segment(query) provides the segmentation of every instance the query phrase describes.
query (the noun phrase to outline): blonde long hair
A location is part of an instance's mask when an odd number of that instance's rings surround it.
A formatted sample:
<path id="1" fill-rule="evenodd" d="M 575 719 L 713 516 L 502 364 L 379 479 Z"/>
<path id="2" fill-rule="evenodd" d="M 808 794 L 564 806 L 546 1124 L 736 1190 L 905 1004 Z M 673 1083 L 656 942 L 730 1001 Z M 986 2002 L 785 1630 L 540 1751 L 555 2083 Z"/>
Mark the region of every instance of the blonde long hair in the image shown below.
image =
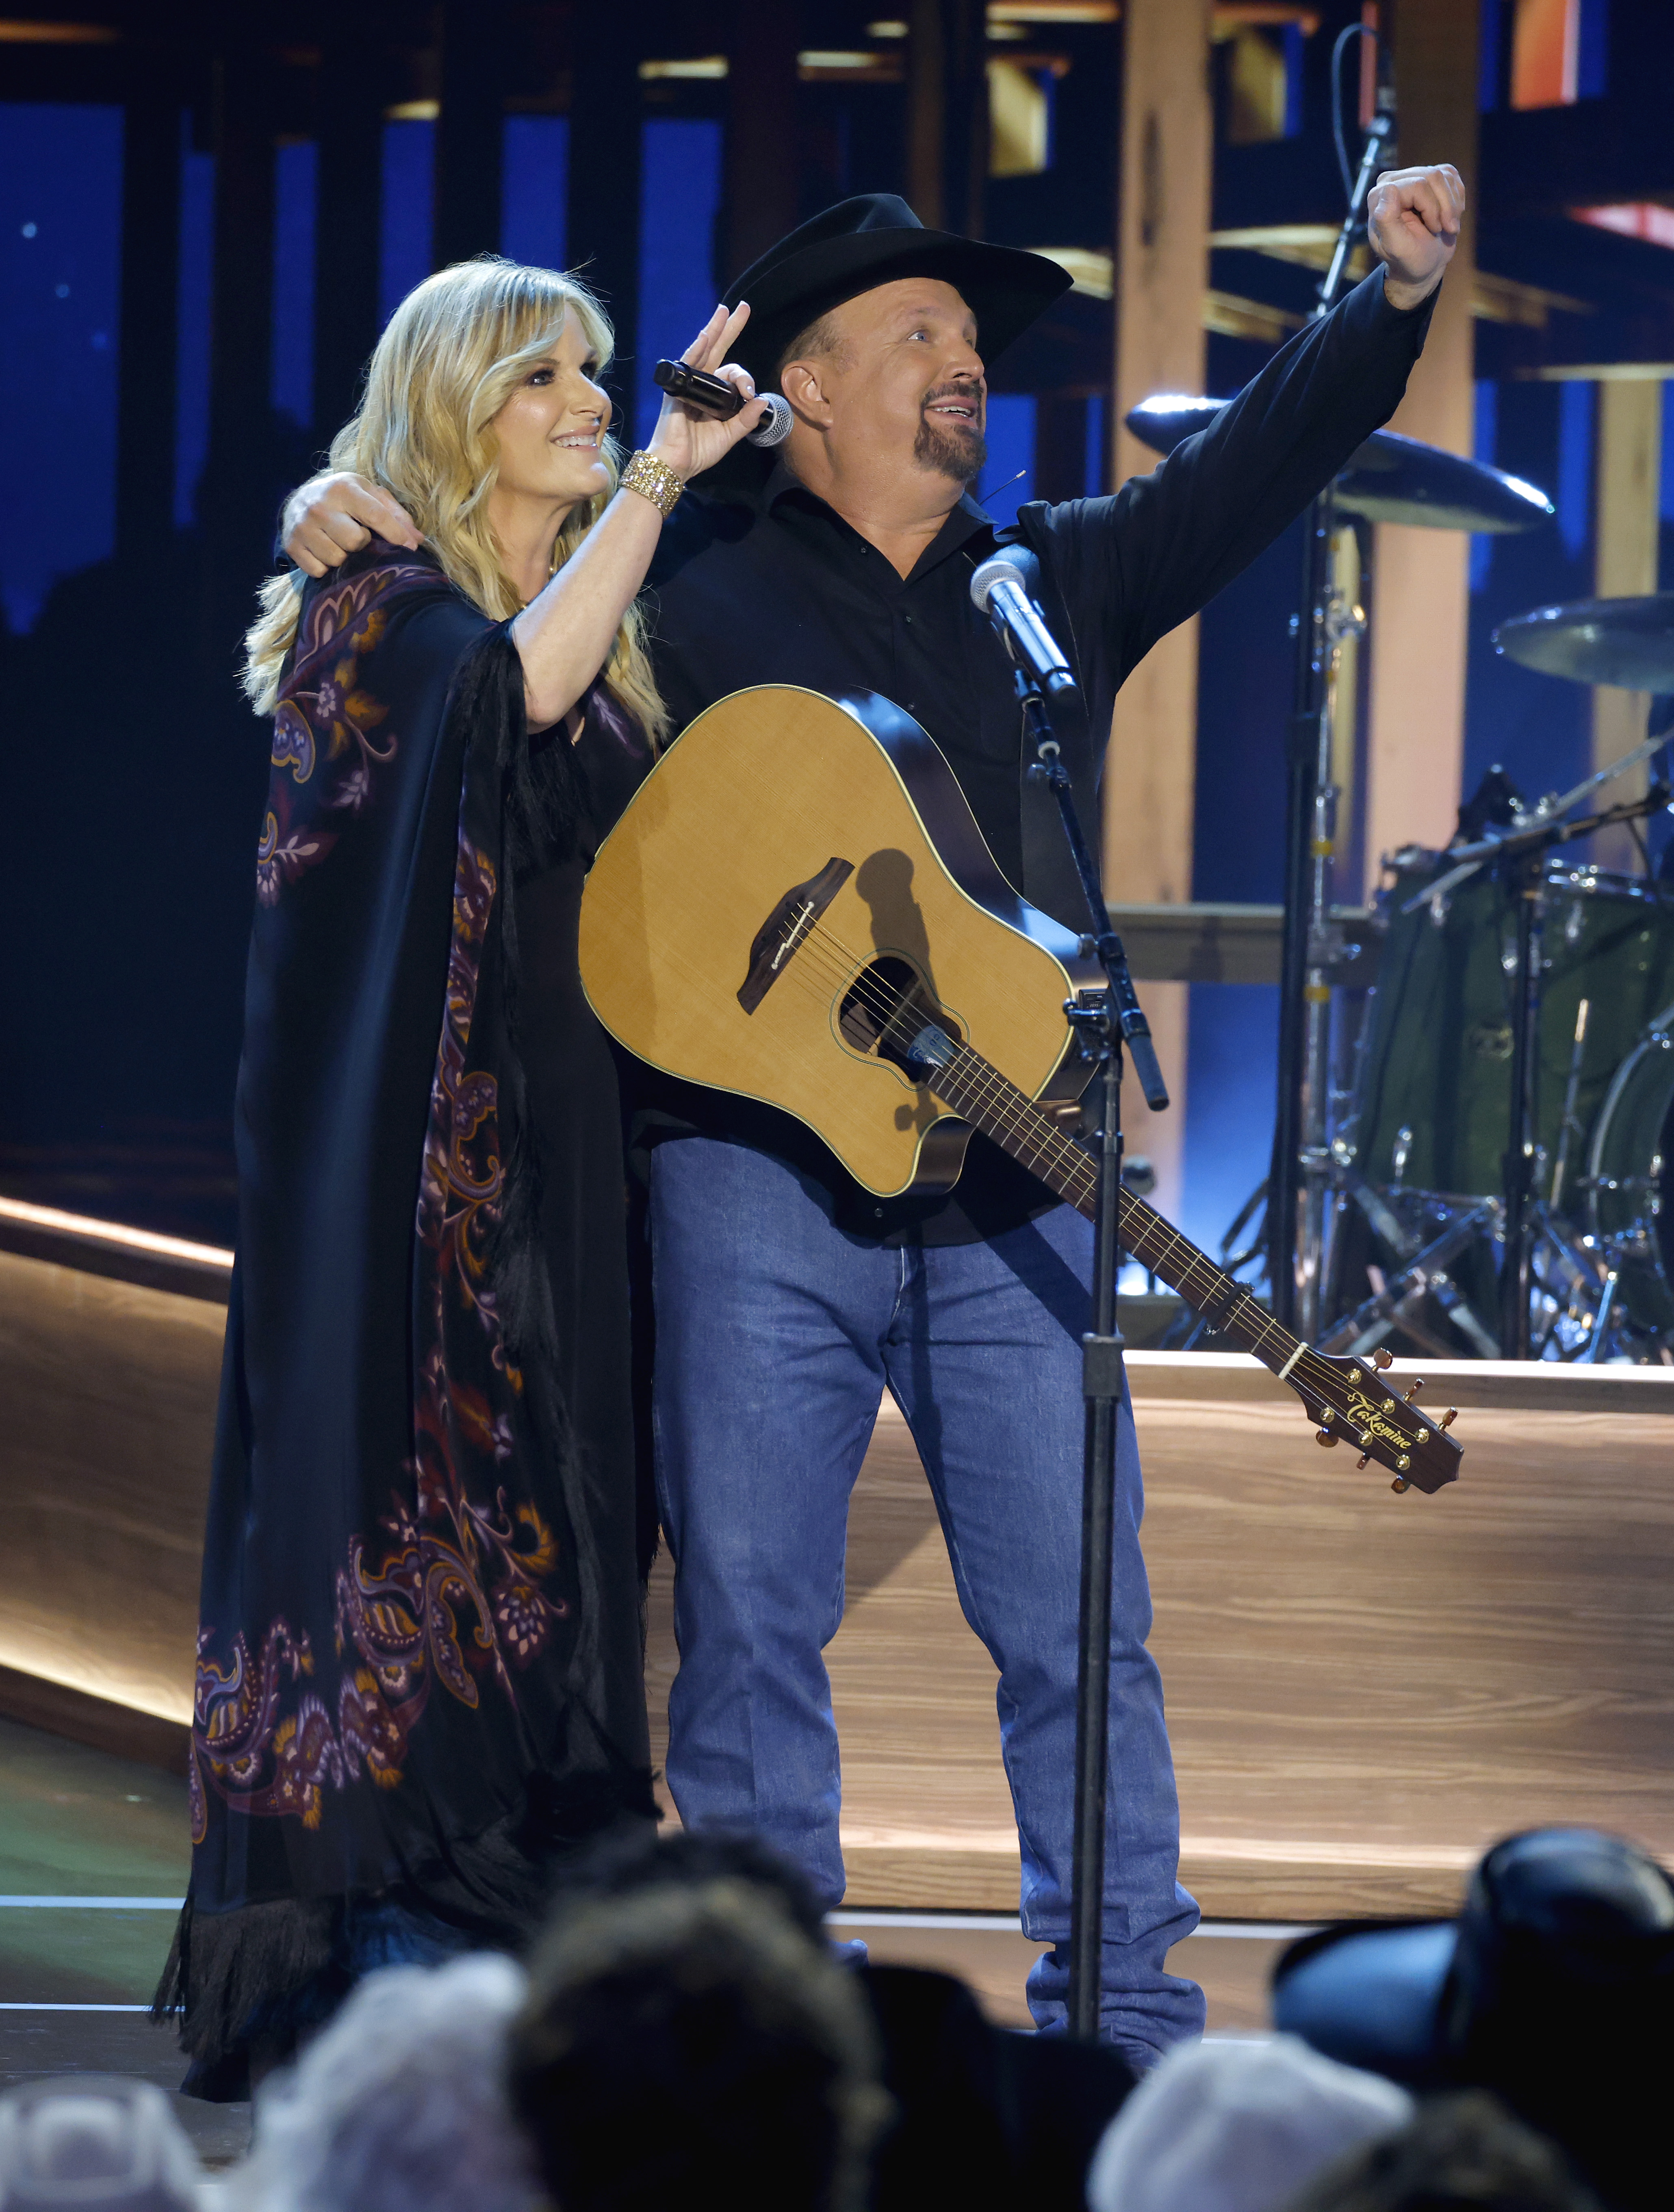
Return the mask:
<path id="1" fill-rule="evenodd" d="M 568 316 L 574 314 L 602 370 L 614 349 L 612 326 L 592 294 L 573 276 L 486 256 L 437 272 L 415 288 L 397 308 L 372 356 L 361 408 L 331 441 L 330 466 L 365 475 L 405 507 L 453 584 L 488 616 L 501 621 L 519 612 L 523 604 L 504 572 L 486 513 L 499 465 L 492 420 L 528 371 L 554 345 Z M 262 614 L 246 635 L 243 686 L 259 714 L 273 712 L 298 622 L 303 577 L 294 570 L 273 576 L 261 588 Z M 656 687 L 638 607 L 630 604 L 616 634 L 603 677 L 610 689 L 656 741 L 665 733 L 669 716 Z M 608 435 L 602 447 L 610 489 L 570 511 L 557 537 L 555 568 L 573 554 L 616 489 L 622 449 Z"/>

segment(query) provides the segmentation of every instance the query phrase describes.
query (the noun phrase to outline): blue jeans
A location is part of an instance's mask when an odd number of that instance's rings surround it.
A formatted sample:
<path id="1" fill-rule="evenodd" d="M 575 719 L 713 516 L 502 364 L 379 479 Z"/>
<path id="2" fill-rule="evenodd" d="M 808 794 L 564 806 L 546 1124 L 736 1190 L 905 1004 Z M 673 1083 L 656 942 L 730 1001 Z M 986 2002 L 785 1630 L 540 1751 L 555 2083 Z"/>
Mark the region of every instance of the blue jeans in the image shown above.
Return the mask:
<path id="1" fill-rule="evenodd" d="M 901 1407 L 929 1477 L 965 1616 L 998 1665 L 1001 1746 L 1020 1832 L 1023 1930 L 1051 1946 L 1029 1975 L 1028 2002 L 1039 2027 L 1062 2028 L 1067 1990 L 1083 1417 L 1080 1337 L 1088 1322 L 1091 1227 L 1064 1207 L 982 1244 L 896 1249 L 850 1236 L 833 1224 L 824 1193 L 786 1164 L 743 1146 L 691 1136 L 661 1144 L 653 1153 L 651 1208 L 656 1320 L 655 1428 L 661 1517 L 675 1562 L 679 1670 L 670 1694 L 668 1779 L 683 1823 L 753 1830 L 801 1868 L 828 1909 L 843 1897 L 838 1745 L 822 1651 L 841 1621 L 848 1502 L 886 1387 Z M 1111 1676 L 1112 1770 L 1103 1950 L 1103 2033 L 1141 2067 L 1204 2025 L 1202 1992 L 1164 1971 L 1167 1950 L 1197 1925 L 1197 1906 L 1177 1882 L 1178 1809 L 1157 1670 L 1144 1647 L 1152 1617 L 1138 1535 L 1143 1497 L 1131 1412 L 1124 1406 L 1119 1432 Z"/>

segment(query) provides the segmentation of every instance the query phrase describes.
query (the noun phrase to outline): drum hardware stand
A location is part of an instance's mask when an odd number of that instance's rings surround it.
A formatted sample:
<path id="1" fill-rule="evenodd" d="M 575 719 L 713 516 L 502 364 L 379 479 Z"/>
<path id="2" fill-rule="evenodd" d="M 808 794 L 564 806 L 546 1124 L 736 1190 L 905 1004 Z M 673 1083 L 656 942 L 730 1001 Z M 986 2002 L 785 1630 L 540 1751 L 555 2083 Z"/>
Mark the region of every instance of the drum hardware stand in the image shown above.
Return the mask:
<path id="1" fill-rule="evenodd" d="M 1515 905 L 1516 943 L 1512 1015 L 1511 1127 L 1503 1164 L 1504 1249 L 1501 1274 L 1500 1327 L 1501 1356 L 1519 1360 L 1531 1358 L 1535 1244 L 1540 1226 L 1534 1207 L 1537 1054 L 1541 986 L 1540 927 L 1545 897 L 1544 864 L 1547 852 L 1608 824 L 1642 818 L 1667 801 L 1667 787 L 1656 786 L 1643 797 L 1574 822 L 1551 822 L 1493 841 L 1494 854 Z"/>
<path id="2" fill-rule="evenodd" d="M 1328 1316 L 1341 1312 L 1340 1286 L 1345 1209 L 1360 1179 L 1356 1168 L 1356 1107 L 1367 1043 L 1367 1009 L 1362 1002 L 1351 1039 L 1346 1018 L 1351 1002 L 1345 994 L 1335 989 L 1325 1012 L 1328 1025 L 1317 1094 L 1324 1099 L 1322 1138 L 1328 1138 L 1321 1177 L 1323 1200 L 1314 1279 L 1313 1322 L 1316 1333 Z M 1345 924 L 1333 921 L 1330 926 L 1329 965 L 1325 980 L 1333 987 L 1343 982 L 1345 956 L 1357 955 L 1362 947 L 1347 944 Z M 1416 1244 L 1408 1244 L 1402 1255 L 1409 1257 Z M 1362 631 L 1365 622 L 1355 610 Z"/>
<path id="3" fill-rule="evenodd" d="M 1579 1002 L 1562 1114 L 1559 1140 L 1548 1203 L 1553 1213 L 1561 1217 L 1562 1197 L 1572 1139 L 1580 1139 L 1584 1134 L 1575 1117 L 1575 1106 L 1590 1013 L 1591 1000 L 1583 997 Z"/>
<path id="4" fill-rule="evenodd" d="M 1342 609 L 1331 587 L 1331 541 L 1335 516 L 1334 490 L 1328 485 L 1307 510 L 1287 786 L 1287 835 L 1276 1127 L 1268 1212 L 1269 1274 L 1275 1317 L 1308 1340 L 1317 1329 L 1320 1315 L 1324 1231 L 1331 1164 L 1326 1121 L 1331 995 L 1327 975 L 1337 791 L 1331 780 L 1335 682 L 1343 640 L 1362 617 Z M 1393 115 L 1382 109 L 1374 115 L 1329 268 L 1320 283 L 1313 320 L 1333 309 L 1343 289 L 1349 257 L 1377 166 L 1394 129 Z"/>
<path id="5" fill-rule="evenodd" d="M 1548 1255 L 1550 1266 L 1535 1279 L 1534 1292 L 1544 1292 L 1555 1309 L 1534 1357 L 1544 1358 L 1554 1343 L 1558 1345 L 1558 1357 L 1582 1364 L 1597 1364 L 1610 1330 L 1618 1275 L 1618 1255 L 1591 1249 L 1556 1218 L 1549 1203 L 1538 1203 L 1533 1209 L 1536 1222 L 1535 1255 Z M 1563 1347 L 1559 1334 L 1567 1319 L 1585 1340 L 1580 1349 Z"/>
<path id="6" fill-rule="evenodd" d="M 1356 1356 L 1371 1352 L 1395 1325 L 1420 1340 L 1427 1334 L 1407 1308 L 1431 1294 L 1483 1357 L 1496 1357 L 1498 1346 L 1446 1271 L 1450 1263 L 1480 1236 L 1493 1237 L 1500 1214 L 1499 1200 L 1486 1199 L 1458 1217 L 1421 1249 L 1413 1249 L 1417 1242 L 1396 1218 L 1381 1194 L 1357 1176 L 1350 1185 L 1350 1194 L 1380 1237 L 1406 1258 L 1400 1273 L 1386 1281 L 1384 1289 L 1319 1337 L 1319 1350 Z M 1453 1356 L 1453 1348 L 1431 1337 L 1423 1347 L 1442 1358 Z"/>
<path id="7" fill-rule="evenodd" d="M 1509 1142 L 1503 1158 L 1504 1246 L 1500 1283 L 1500 1335 L 1502 1357 L 1523 1361 L 1530 1358 L 1535 1224 L 1532 1210 L 1538 1041 L 1542 983 L 1541 931 L 1544 905 L 1544 843 L 1537 835 L 1527 848 L 1507 859 L 1504 873 L 1516 911 L 1516 949 L 1512 1015 L 1511 1117 Z"/>
<path id="8" fill-rule="evenodd" d="M 1085 842 L 1041 684 L 1014 653 L 1016 688 L 1037 757 L 1028 773 L 1046 783 L 1055 799 L 1093 927 L 1090 948 L 1105 972 L 1107 988 L 1066 1001 L 1065 1012 L 1083 1054 L 1095 1063 L 1099 1114 L 1091 1332 L 1083 1336 L 1083 1391 L 1086 1407 L 1083 1477 L 1068 2024 L 1071 2034 L 1095 2041 L 1100 2026 L 1109 1760 L 1108 1720 L 1114 1495 L 1119 1408 L 1125 1391 L 1123 1340 L 1118 1326 L 1117 1282 L 1120 1264 L 1119 1209 L 1122 1173 L 1120 1101 L 1123 1044 L 1127 1043 L 1147 1103 L 1155 1112 L 1170 1103 L 1148 1023 L 1138 1001 L 1120 938 L 1112 926 L 1094 862 Z"/>
<path id="9" fill-rule="evenodd" d="M 1587 1346 L 1577 1357 L 1576 1364 L 1597 1364 L 1603 1346 L 1608 1337 L 1620 1279 L 1619 1267 L 1611 1261 L 1607 1266 L 1603 1288 Z"/>
<path id="10" fill-rule="evenodd" d="M 1656 748 L 1648 742 L 1561 797 L 1544 801 L 1511 830 L 1454 850 L 1453 868 L 1404 902 L 1403 915 L 1436 900 L 1486 863 L 1498 869 L 1513 900 L 1516 929 L 1513 956 L 1511 1122 L 1502 1166 L 1504 1246 L 1500 1274 L 1499 1351 L 1501 1357 L 1521 1359 L 1531 1357 L 1534 1264 L 1537 1244 L 1544 1235 L 1563 1242 L 1536 1213 L 1535 1099 L 1541 981 L 1540 924 L 1545 896 L 1544 864 L 1549 852 L 1616 823 L 1642 818 L 1668 801 L 1668 787 L 1656 784 L 1645 796 L 1570 822 L 1555 818 L 1581 793 L 1596 789 Z"/>
<path id="11" fill-rule="evenodd" d="M 1620 821 L 1643 817 L 1659 811 L 1670 797 L 1669 786 L 1658 780 L 1641 800 L 1626 803 L 1627 807 L 1607 810 L 1574 824 L 1561 824 L 1561 817 L 1582 799 L 1619 775 L 1647 761 L 1669 742 L 1665 737 L 1653 737 L 1641 742 L 1616 761 L 1592 773 L 1563 794 L 1547 794 L 1533 809 L 1516 814 L 1508 830 L 1489 835 L 1471 844 L 1454 848 L 1450 856 L 1457 865 L 1406 901 L 1398 911 L 1404 916 L 1431 901 L 1444 898 L 1457 886 L 1512 844 L 1562 826 L 1564 834 L 1552 842 L 1566 842 Z"/>
<path id="12" fill-rule="evenodd" d="M 1559 1272 L 1569 1279 L 1562 1294 L 1547 1280 L 1543 1285 L 1555 1309 L 1537 1355 L 1544 1358 L 1567 1318 L 1586 1331 L 1586 1347 L 1572 1356 L 1580 1362 L 1597 1362 L 1615 1299 L 1616 1269 L 1606 1261 L 1602 1279 L 1598 1261 L 1584 1240 L 1577 1240 L 1564 1221 L 1562 1208 L 1572 1145 L 1585 1135 L 1574 1110 L 1591 1012 L 1590 1000 L 1579 1000 L 1561 1117 L 1558 1142 L 1548 1197 L 1534 1206 L 1536 1254 L 1544 1247 L 1555 1258 Z"/>

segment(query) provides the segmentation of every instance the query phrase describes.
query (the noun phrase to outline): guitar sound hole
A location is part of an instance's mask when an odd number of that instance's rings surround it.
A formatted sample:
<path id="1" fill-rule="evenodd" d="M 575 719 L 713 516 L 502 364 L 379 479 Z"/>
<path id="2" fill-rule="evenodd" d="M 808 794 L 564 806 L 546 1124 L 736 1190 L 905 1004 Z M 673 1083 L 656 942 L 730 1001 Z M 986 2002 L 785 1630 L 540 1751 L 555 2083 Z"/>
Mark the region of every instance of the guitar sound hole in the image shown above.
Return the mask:
<path id="1" fill-rule="evenodd" d="M 927 1020 L 933 1020 L 952 1038 L 961 1036 L 957 1026 L 936 1003 L 912 963 L 898 957 L 886 956 L 874 962 L 858 976 L 839 1008 L 839 1030 L 844 1040 L 853 1050 L 887 1060 L 916 1083 L 922 1079 L 922 1071 L 907 1050 Z"/>

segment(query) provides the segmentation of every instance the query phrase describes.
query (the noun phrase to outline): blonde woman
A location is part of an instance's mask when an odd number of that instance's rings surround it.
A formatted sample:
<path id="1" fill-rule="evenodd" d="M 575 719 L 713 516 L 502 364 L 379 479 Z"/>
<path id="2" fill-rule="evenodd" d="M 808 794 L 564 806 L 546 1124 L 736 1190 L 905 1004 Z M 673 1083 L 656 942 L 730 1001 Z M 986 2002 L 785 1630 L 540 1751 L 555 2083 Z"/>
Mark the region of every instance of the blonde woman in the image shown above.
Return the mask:
<path id="1" fill-rule="evenodd" d="M 621 1141 L 614 1066 L 576 975 L 579 895 L 590 857 L 647 768 L 665 723 L 634 602 L 681 485 L 756 424 L 755 403 L 723 425 L 666 404 L 649 447 L 621 466 L 600 377 L 612 337 L 597 302 L 572 277 L 484 259 L 430 277 L 397 309 L 371 362 L 363 404 L 331 452 L 388 495 L 390 538 L 367 538 L 329 576 L 274 578 L 247 642 L 246 690 L 273 729 L 237 1104 L 240 1214 L 204 1570 L 191 1773 L 194 1871 L 157 2008 L 179 2014 L 192 2094 L 236 2099 L 373 1965 L 519 1938 L 537 1914 L 555 1855 L 613 1820 L 653 1816 L 643 1696 Z M 749 311 L 717 311 L 685 358 L 754 390 L 725 358 Z"/>

